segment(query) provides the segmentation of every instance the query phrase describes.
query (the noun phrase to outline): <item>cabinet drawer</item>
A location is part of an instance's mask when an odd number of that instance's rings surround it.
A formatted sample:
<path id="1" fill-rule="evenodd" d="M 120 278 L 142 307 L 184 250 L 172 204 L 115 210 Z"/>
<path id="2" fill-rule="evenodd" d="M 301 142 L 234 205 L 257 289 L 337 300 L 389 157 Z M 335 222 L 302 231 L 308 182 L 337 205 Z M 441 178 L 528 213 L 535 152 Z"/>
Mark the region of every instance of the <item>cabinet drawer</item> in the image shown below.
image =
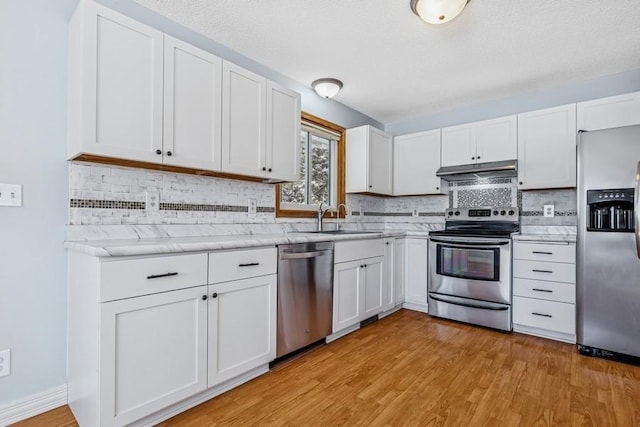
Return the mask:
<path id="1" fill-rule="evenodd" d="M 539 261 L 547 261 L 569 263 L 575 263 L 575 244 L 551 243 L 536 243 L 515 241 L 513 247 L 513 258 L 515 259 Z"/>
<path id="2" fill-rule="evenodd" d="M 103 261 L 101 265 L 101 278 L 100 301 L 102 302 L 168 291 L 207 284 L 207 254 L 201 253 L 199 254 L 179 255 Z"/>
<path id="3" fill-rule="evenodd" d="M 364 240 L 340 241 L 335 243 L 334 262 L 338 263 L 367 258 L 371 258 L 380 256 L 384 256 L 384 239 L 367 239 Z"/>
<path id="4" fill-rule="evenodd" d="M 549 301 L 515 296 L 513 300 L 513 323 L 525 326 L 540 328 L 572 335 L 575 334 L 575 305 L 566 303 Z"/>
<path id="5" fill-rule="evenodd" d="M 524 278 L 539 280 L 560 282 L 571 283 L 575 283 L 575 264 L 547 262 L 519 260 L 515 260 L 513 264 L 513 277 Z"/>
<path id="6" fill-rule="evenodd" d="M 575 304 L 575 285 L 570 283 L 555 282 L 518 278 L 514 278 L 513 283 L 513 294 L 518 296 L 542 299 Z"/>
<path id="7" fill-rule="evenodd" d="M 214 252 L 209 255 L 209 283 L 217 283 L 277 273 L 277 248 L 273 247 L 267 247 L 266 248 L 235 250 L 236 251 Z"/>

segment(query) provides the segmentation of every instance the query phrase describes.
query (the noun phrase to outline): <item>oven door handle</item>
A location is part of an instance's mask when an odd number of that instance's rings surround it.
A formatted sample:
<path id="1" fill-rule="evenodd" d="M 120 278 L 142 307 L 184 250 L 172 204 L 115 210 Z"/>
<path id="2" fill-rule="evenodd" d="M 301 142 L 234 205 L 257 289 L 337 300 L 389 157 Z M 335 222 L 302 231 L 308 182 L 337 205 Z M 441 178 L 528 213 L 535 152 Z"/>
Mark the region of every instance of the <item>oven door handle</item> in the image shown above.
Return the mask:
<path id="1" fill-rule="evenodd" d="M 454 301 L 449 300 L 432 295 L 434 294 L 429 294 L 429 297 L 437 301 L 443 302 L 449 304 L 480 309 L 483 309 L 497 311 L 504 311 L 509 309 L 509 306 L 495 306 L 483 305 L 479 304 L 465 303 Z"/>
<path id="2" fill-rule="evenodd" d="M 429 237 L 432 242 L 462 246 L 474 247 L 478 246 L 482 246 L 486 247 L 487 245 L 500 246 L 506 245 L 510 244 L 510 240 L 498 240 L 490 241 L 492 240 L 476 241 L 471 241 L 449 240 L 444 240 L 444 239 Z"/>

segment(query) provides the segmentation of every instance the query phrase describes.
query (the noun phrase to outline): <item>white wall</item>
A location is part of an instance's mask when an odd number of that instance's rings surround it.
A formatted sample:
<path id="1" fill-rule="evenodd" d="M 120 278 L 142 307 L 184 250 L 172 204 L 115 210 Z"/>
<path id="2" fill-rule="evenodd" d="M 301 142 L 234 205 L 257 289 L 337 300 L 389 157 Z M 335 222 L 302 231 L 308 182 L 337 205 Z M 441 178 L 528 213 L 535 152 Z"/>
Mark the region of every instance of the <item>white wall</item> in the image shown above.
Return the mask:
<path id="1" fill-rule="evenodd" d="M 3 0 L 0 4 L 0 146 L 0 183 L 19 183 L 23 185 L 23 207 L 0 207 L 0 349 L 12 348 L 12 374 L 0 379 L 0 405 L 65 383 L 66 345 L 66 254 L 63 248 L 67 210 L 67 165 L 65 157 L 66 26 L 77 0 Z"/>

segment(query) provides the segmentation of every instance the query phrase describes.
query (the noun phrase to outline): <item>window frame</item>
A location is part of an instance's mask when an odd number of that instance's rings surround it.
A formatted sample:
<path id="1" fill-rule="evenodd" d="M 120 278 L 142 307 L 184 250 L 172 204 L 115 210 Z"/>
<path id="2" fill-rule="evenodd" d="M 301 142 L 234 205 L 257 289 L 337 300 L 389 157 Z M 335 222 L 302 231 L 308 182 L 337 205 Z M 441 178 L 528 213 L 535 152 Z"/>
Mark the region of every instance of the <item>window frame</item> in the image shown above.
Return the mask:
<path id="1" fill-rule="evenodd" d="M 323 127 L 334 132 L 339 133 L 339 137 L 336 141 L 336 206 L 346 203 L 345 188 L 345 141 L 346 130 L 345 128 L 313 115 L 305 112 L 301 112 L 301 121 L 308 122 L 321 128 Z M 280 199 L 281 185 L 277 183 L 275 187 L 276 214 L 276 218 L 317 218 L 317 210 L 303 209 L 289 209 L 281 208 L 281 201 Z M 338 218 L 345 218 L 345 211 L 339 209 Z M 324 217 L 331 217 L 330 213 L 326 212 Z M 334 212 L 334 218 L 336 217 Z"/>

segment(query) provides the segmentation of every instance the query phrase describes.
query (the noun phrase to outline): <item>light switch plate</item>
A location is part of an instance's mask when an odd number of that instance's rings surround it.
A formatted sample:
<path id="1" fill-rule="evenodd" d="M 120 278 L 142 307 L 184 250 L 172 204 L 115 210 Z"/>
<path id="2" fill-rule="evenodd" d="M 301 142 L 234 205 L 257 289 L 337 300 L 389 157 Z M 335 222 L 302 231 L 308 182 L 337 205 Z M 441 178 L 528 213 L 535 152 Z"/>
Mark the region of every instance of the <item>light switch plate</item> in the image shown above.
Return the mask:
<path id="1" fill-rule="evenodd" d="M 554 217 L 554 205 L 544 205 L 544 210 L 543 208 L 544 216 L 545 217 Z"/>
<path id="2" fill-rule="evenodd" d="M 22 184 L 0 184 L 0 206 L 22 206 Z"/>

